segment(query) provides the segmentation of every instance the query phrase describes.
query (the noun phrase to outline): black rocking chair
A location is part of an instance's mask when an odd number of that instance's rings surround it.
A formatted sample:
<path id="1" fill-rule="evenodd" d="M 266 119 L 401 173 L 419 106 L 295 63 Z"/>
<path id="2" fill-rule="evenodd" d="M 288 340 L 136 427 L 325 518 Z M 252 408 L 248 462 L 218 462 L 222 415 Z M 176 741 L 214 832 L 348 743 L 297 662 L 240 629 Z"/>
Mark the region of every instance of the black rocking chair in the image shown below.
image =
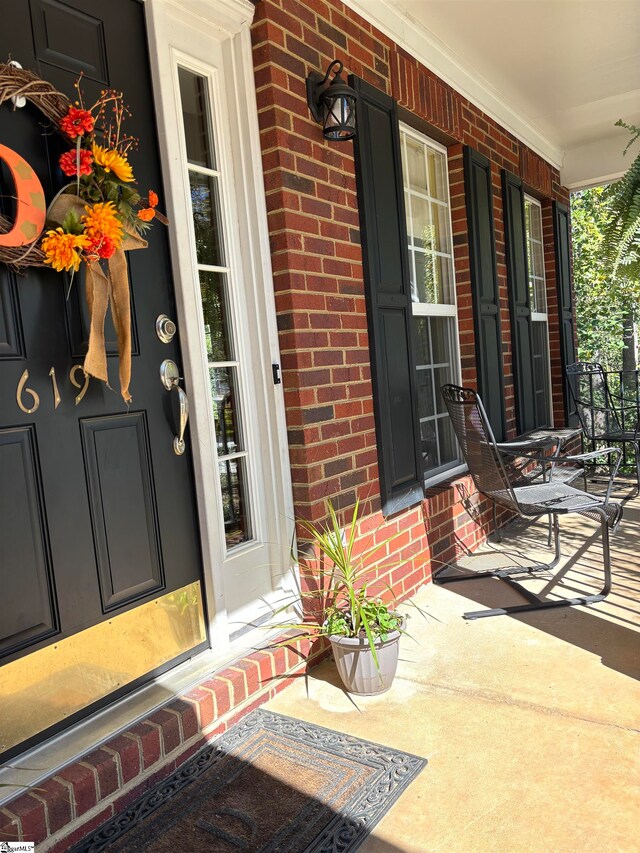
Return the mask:
<path id="1" fill-rule="evenodd" d="M 634 429 L 626 429 L 621 415 L 616 406 L 614 397 L 609 387 L 606 374 L 602 366 L 597 363 L 579 362 L 566 367 L 566 371 L 570 391 L 585 437 L 592 442 L 601 442 L 619 444 L 631 444 L 634 448 L 636 468 L 636 493 L 640 488 L 640 420 L 637 400 L 626 400 L 636 412 Z"/>
<path id="2" fill-rule="evenodd" d="M 475 390 L 445 384 L 441 390 L 458 441 L 476 488 L 498 505 L 506 508 L 525 518 L 536 518 L 547 514 L 552 519 L 555 554 L 551 563 L 511 567 L 462 575 L 442 576 L 447 567 L 434 574 L 434 582 L 444 584 L 487 577 L 503 579 L 517 589 L 531 603 L 464 613 L 464 619 L 471 619 L 595 603 L 604 599 L 611 591 L 611 576 L 609 530 L 617 528 L 622 516 L 622 505 L 609 501 L 612 483 L 620 463 L 621 453 L 620 448 L 609 448 L 591 453 L 562 457 L 562 461 L 584 464 L 604 455 L 617 456 L 605 496 L 592 495 L 554 478 L 554 469 L 558 463 L 557 448 L 551 459 L 543 453 L 549 450 L 548 438 L 541 442 L 537 454 L 530 442 L 528 450 L 522 447 L 509 449 L 507 444 L 497 445 L 481 401 Z M 515 575 L 539 573 L 554 568 L 560 560 L 559 515 L 572 513 L 583 515 L 600 522 L 603 551 L 604 585 L 599 593 L 552 601 L 543 600 L 511 578 Z M 521 456 L 526 452 L 533 463 L 550 464 L 546 481 L 523 486 L 508 476 L 509 458 L 515 455 Z"/>

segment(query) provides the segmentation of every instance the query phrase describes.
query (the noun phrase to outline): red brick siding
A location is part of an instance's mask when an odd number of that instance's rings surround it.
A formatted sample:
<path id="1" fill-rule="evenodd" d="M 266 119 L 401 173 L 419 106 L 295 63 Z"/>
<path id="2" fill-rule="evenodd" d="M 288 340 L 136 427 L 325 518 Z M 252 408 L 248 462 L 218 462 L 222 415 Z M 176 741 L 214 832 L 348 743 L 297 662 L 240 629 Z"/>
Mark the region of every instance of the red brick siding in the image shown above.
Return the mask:
<path id="1" fill-rule="evenodd" d="M 470 144 L 491 160 L 504 361 L 506 410 L 509 432 L 516 431 L 500 173 L 503 167 L 521 176 L 530 191 L 544 198 L 568 200 L 556 170 L 440 79 L 338 0 L 260 0 L 253 29 L 254 63 L 285 395 L 295 507 L 299 518 L 318 519 L 324 515 L 324 499 L 330 496 L 339 507 L 351 507 L 358 496 L 364 505 L 365 524 L 381 541 L 392 536 L 378 573 L 402 595 L 410 594 L 429 578 L 431 565 L 450 558 L 456 540 L 461 547 L 476 545 L 485 535 L 491 508 L 475 494 L 470 479 L 430 491 L 424 504 L 385 522 L 380 514 L 377 456 L 353 151 L 351 144 L 326 143 L 306 104 L 305 79 L 310 70 L 324 70 L 334 57 L 343 61 L 346 68 L 397 99 L 399 104 L 450 137 L 449 164 L 463 383 L 476 385 L 476 374 L 467 227 L 462 168 L 462 144 Z M 557 322 L 551 325 L 553 386 L 560 380 Z M 554 280 L 549 274 L 550 312 Z M 562 420 L 554 398 L 557 424 Z"/>

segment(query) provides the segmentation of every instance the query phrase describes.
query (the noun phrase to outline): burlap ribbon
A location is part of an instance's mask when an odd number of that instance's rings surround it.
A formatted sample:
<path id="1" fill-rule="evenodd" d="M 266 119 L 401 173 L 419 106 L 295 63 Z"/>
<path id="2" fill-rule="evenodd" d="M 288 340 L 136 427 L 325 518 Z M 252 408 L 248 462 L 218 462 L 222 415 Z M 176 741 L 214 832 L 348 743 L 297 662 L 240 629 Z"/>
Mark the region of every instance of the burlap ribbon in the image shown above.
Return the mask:
<path id="1" fill-rule="evenodd" d="M 96 262 L 86 267 L 85 289 L 90 322 L 88 349 L 83 366 L 86 374 L 108 383 L 108 373 L 104 325 L 109 304 L 118 343 L 120 392 L 125 402 L 129 403 L 132 399 L 129 390 L 131 374 L 131 324 L 129 280 L 125 251 L 147 248 L 147 242 L 133 231 L 126 231 L 121 246 L 108 260 L 106 274 L 100 262 Z M 84 214 L 85 202 L 77 196 L 65 194 L 55 200 L 48 212 L 48 219 L 60 225 L 72 210 L 79 216 Z"/>

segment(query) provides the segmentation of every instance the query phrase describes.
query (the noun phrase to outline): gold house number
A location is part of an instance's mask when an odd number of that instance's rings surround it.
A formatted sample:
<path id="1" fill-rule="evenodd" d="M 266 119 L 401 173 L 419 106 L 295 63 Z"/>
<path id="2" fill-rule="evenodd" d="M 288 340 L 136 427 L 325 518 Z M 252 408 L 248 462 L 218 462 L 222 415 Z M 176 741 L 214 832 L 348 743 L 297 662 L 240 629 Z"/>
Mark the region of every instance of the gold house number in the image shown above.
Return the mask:
<path id="1" fill-rule="evenodd" d="M 76 396 L 75 401 L 76 406 L 81 402 L 87 391 L 89 383 L 89 376 L 85 372 L 83 366 L 80 364 L 76 364 L 71 369 L 69 375 L 70 380 L 74 387 L 81 389 L 80 393 Z M 82 371 L 84 378 L 84 382 L 82 385 L 77 381 L 76 376 L 77 371 Z"/>
<path id="2" fill-rule="evenodd" d="M 37 411 L 40 405 L 40 397 L 36 391 L 26 386 L 29 376 L 29 371 L 25 369 L 19 381 L 16 392 L 16 401 L 20 410 L 26 414 L 31 414 Z M 75 398 L 75 405 L 80 404 L 88 389 L 90 376 L 85 372 L 82 364 L 76 364 L 69 370 L 69 379 L 73 386 L 81 391 Z M 56 376 L 55 367 L 51 366 L 48 376 L 51 378 L 54 408 L 54 412 L 62 402 Z M 31 396 L 32 404 L 29 408 L 25 401 L 25 395 Z M 78 381 L 77 376 L 79 370 L 83 375 L 83 382 Z"/>
<path id="3" fill-rule="evenodd" d="M 61 398 L 57 384 L 55 372 L 55 368 L 51 367 L 49 374 L 52 381 L 54 401 L 54 410 L 57 409 L 61 402 Z"/>
<path id="4" fill-rule="evenodd" d="M 24 413 L 29 414 L 34 413 L 39 408 L 40 402 L 39 395 L 32 389 L 25 387 L 27 381 L 29 377 L 29 372 L 25 369 L 22 375 L 17 388 L 16 397 L 18 406 Z M 23 403 L 22 398 L 23 393 L 31 396 L 33 403 L 33 405 L 29 408 Z"/>

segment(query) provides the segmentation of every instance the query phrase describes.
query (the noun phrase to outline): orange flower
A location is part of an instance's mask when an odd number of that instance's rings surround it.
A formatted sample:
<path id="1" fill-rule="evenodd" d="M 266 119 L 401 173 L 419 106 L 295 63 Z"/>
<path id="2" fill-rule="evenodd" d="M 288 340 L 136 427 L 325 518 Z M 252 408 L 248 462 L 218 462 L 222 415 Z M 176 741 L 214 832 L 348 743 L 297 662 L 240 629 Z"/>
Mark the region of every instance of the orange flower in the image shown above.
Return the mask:
<path id="1" fill-rule="evenodd" d="M 123 234 L 122 225 L 112 201 L 85 206 L 86 214 L 80 219 L 85 226 L 87 236 L 94 242 L 100 242 L 107 238 L 113 241 L 116 248 L 121 245 Z"/>
<path id="2" fill-rule="evenodd" d="M 61 129 L 70 139 L 75 140 L 78 136 L 82 136 L 93 131 L 95 123 L 95 118 L 89 111 L 70 106 L 67 114 L 61 120 L 59 125 Z"/>
<path id="3" fill-rule="evenodd" d="M 149 190 L 148 197 L 148 201 L 149 207 L 154 208 L 158 205 L 158 200 L 159 202 L 158 196 L 153 190 Z"/>
<path id="4" fill-rule="evenodd" d="M 77 271 L 82 259 L 78 251 L 88 247 L 90 240 L 84 235 L 77 235 L 66 233 L 59 226 L 56 230 L 48 230 L 40 246 L 46 255 L 45 262 L 59 272 L 72 270 Z"/>
<path id="5" fill-rule="evenodd" d="M 87 175 L 91 174 L 92 170 L 93 157 L 89 151 L 85 149 L 79 150 L 79 169 L 78 166 L 78 157 L 75 149 L 60 155 L 59 164 L 64 174 L 68 176 Z"/>
<path id="6" fill-rule="evenodd" d="M 152 220 L 156 216 L 156 211 L 151 207 L 140 209 L 137 213 L 138 218 L 143 221 L 147 222 Z"/>
<path id="7" fill-rule="evenodd" d="M 115 149 L 107 149 L 93 143 L 92 147 L 92 151 L 95 162 L 103 168 L 107 173 L 113 172 L 117 179 L 124 183 L 130 182 L 134 180 L 131 166 L 125 156 L 121 154 Z"/>

